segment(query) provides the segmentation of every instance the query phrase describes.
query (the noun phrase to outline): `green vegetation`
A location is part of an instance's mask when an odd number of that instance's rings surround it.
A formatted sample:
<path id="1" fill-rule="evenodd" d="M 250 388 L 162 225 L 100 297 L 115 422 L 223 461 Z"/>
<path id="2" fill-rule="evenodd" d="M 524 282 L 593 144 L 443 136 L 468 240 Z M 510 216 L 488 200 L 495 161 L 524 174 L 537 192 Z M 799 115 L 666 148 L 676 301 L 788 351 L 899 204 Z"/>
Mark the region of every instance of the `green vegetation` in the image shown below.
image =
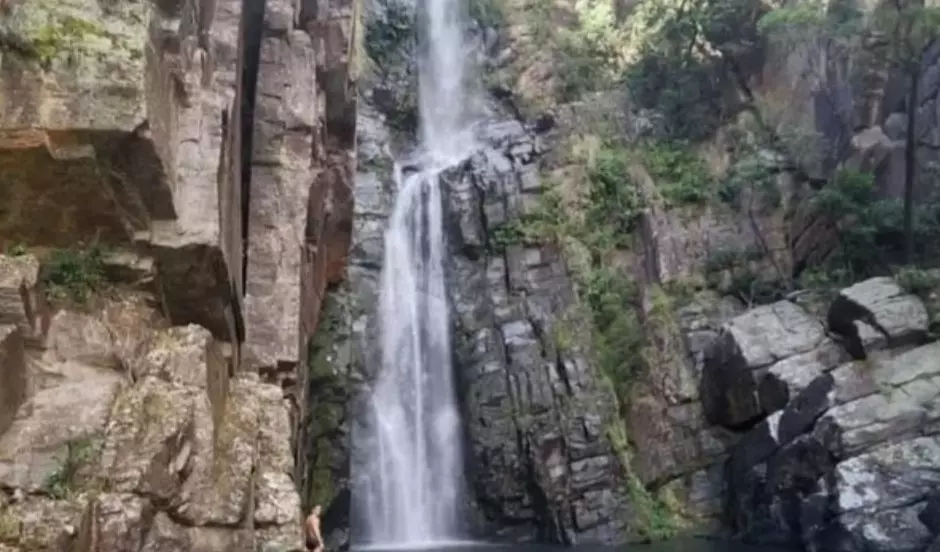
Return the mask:
<path id="1" fill-rule="evenodd" d="M 940 299 L 940 269 L 925 269 L 914 266 L 906 266 L 899 269 L 894 276 L 899 286 L 907 292 L 917 296 L 924 302 L 928 317 L 928 329 L 933 338 L 940 338 Z"/>
<path id="2" fill-rule="evenodd" d="M 610 380 L 621 402 L 626 402 L 632 384 L 646 367 L 643 355 L 645 337 L 642 324 L 637 314 L 638 293 L 636 287 L 623 273 L 609 266 L 596 265 L 578 278 L 581 296 L 588 306 L 594 331 L 593 345 L 599 367 Z"/>
<path id="3" fill-rule="evenodd" d="M 880 273 L 890 272 L 892 266 L 925 262 L 940 253 L 940 203 L 936 198 L 915 206 L 912 215 L 912 232 L 916 245 L 910 258 L 905 250 L 905 222 L 903 201 L 879 198 L 872 174 L 840 169 L 835 176 L 813 199 L 812 205 L 818 214 L 829 219 L 838 235 L 839 247 L 825 268 L 830 271 L 841 271 L 850 280 L 856 280 Z"/>
<path id="4" fill-rule="evenodd" d="M 582 206 L 585 219 L 584 238 L 596 249 L 606 249 L 610 247 L 625 247 L 629 245 L 643 205 L 641 192 L 631 178 L 629 172 L 630 159 L 627 151 L 617 146 L 606 145 L 597 150 L 593 165 L 588 168 L 588 186 L 586 204 Z M 608 240 L 611 243 L 600 243 Z"/>
<path id="5" fill-rule="evenodd" d="M 758 46 L 756 24 L 765 7 L 762 3 L 745 0 L 694 1 L 679 3 L 662 0 L 651 0 L 641 16 L 641 25 L 647 30 L 636 60 L 625 73 L 625 78 L 637 107 L 653 111 L 658 117 L 658 134 L 671 139 L 697 141 L 711 136 L 718 126 L 735 114 L 723 101 L 737 81 L 732 72 L 737 60 L 746 56 Z"/>
<path id="6" fill-rule="evenodd" d="M 40 28 L 32 39 L 32 47 L 41 64 L 46 66 L 63 51 L 72 51 L 80 49 L 82 43 L 92 37 L 106 37 L 103 27 L 99 23 L 70 15 L 63 15 L 47 25 Z"/>
<path id="7" fill-rule="evenodd" d="M 511 220 L 491 233 L 489 246 L 497 251 L 514 244 L 554 243 L 563 246 L 572 239 L 586 251 L 588 261 L 573 271 L 575 283 L 593 329 L 593 347 L 599 366 L 610 379 L 621 398 L 625 400 L 630 383 L 642 368 L 643 337 L 641 324 L 636 314 L 638 292 L 632 281 L 612 262 L 618 250 L 629 248 L 633 240 L 633 232 L 642 209 L 641 195 L 629 175 L 629 152 L 612 144 L 599 148 L 594 154 L 586 175 L 586 191 L 577 201 L 567 205 L 557 185 L 548 185 L 543 192 L 538 209 L 527 215 Z"/>
<path id="8" fill-rule="evenodd" d="M 900 287 L 909 293 L 923 297 L 940 290 L 940 272 L 928 270 L 917 267 L 906 266 L 899 269 L 895 275 L 895 279 Z"/>
<path id="9" fill-rule="evenodd" d="M 633 244 L 633 233 L 643 209 L 642 196 L 628 171 L 637 154 L 612 141 L 585 153 L 587 163 L 582 190 L 576 201 L 566 201 L 560 183 L 548 186 L 543 192 L 541 204 L 534 212 L 503 225 L 490 235 L 490 244 L 493 249 L 519 243 L 553 243 L 569 250 L 570 258 L 576 257 L 574 250 L 581 250 L 584 262 L 572 264 L 571 269 L 581 308 L 573 308 L 558 319 L 552 331 L 557 350 L 566 351 L 589 342 L 596 362 L 619 405 L 618 412 L 623 415 L 635 382 L 646 376 L 649 356 L 648 338 L 641 315 L 639 292 L 626 265 L 618 260 Z M 626 488 L 637 517 L 628 523 L 645 538 L 656 540 L 673 536 L 680 526 L 675 507 L 664 497 L 647 489 L 630 469 L 629 443 L 620 418 L 609 422 L 608 436 L 624 467 Z M 684 181 L 685 169 L 669 170 L 663 162 L 662 173 L 691 186 L 691 177 Z M 658 159 L 667 159 L 665 152 Z"/>
<path id="10" fill-rule="evenodd" d="M 893 2 L 879 5 L 868 18 L 848 0 L 841 0 L 827 10 L 814 3 L 779 9 L 766 15 L 760 22 L 759 27 L 769 39 L 785 44 L 803 44 L 809 39 L 822 38 L 838 41 L 841 48 L 852 53 L 871 69 L 896 73 L 903 77 L 907 95 L 905 105 L 910 106 L 920 105 L 921 66 L 923 55 L 940 37 L 940 8 L 915 2 Z M 919 178 L 916 154 L 918 146 L 934 148 L 940 145 L 925 143 L 920 137 L 917 109 L 909 108 L 906 113 L 904 175 L 904 199 L 901 211 L 904 263 L 914 263 L 917 252 L 916 206 L 914 202 L 914 187 Z"/>
<path id="11" fill-rule="evenodd" d="M 718 187 L 717 194 L 719 199 L 737 210 L 752 214 L 779 207 L 782 199 L 782 195 L 775 178 L 775 173 L 780 172 L 780 168 L 752 149 L 743 149 L 736 154 L 737 159 L 730 169 L 725 177 Z M 746 205 L 742 203 L 742 199 L 747 199 Z"/>
<path id="12" fill-rule="evenodd" d="M 706 283 L 708 287 L 724 294 L 735 296 L 746 305 L 767 304 L 781 299 L 790 289 L 790 282 L 787 276 L 767 266 L 773 264 L 764 250 L 758 247 L 750 247 L 742 249 L 719 248 L 709 252 L 704 268 Z"/>
<path id="13" fill-rule="evenodd" d="M 526 20 L 531 27 L 530 32 L 535 48 L 551 52 L 553 72 L 559 78 L 555 92 L 561 102 L 575 100 L 585 93 L 610 89 L 618 82 L 624 61 L 623 46 L 625 41 L 624 28 L 618 24 L 610 2 L 579 1 L 569 6 L 559 6 L 552 0 L 532 0 L 525 2 Z"/>
<path id="14" fill-rule="evenodd" d="M 86 304 L 93 294 L 103 289 L 106 281 L 104 270 L 104 252 L 98 245 L 85 249 L 61 249 L 53 250 L 43 262 L 42 275 L 42 280 L 49 298 L 57 301 L 70 300 L 79 304 Z"/>
<path id="15" fill-rule="evenodd" d="M 308 345 L 307 411 L 304 424 L 306 455 L 307 462 L 301 497 L 304 503 L 305 511 L 315 504 L 328 506 L 336 496 L 335 473 L 333 467 L 334 446 L 338 446 L 336 433 L 343 423 L 349 383 L 336 371 L 338 351 L 343 331 L 343 322 L 347 314 L 340 294 L 335 291 L 327 296 L 322 306 L 318 326 Z"/>
<path id="16" fill-rule="evenodd" d="M 609 427 L 607 431 L 607 437 L 625 470 L 627 492 L 632 504 L 636 518 L 631 521 L 630 526 L 635 528 L 638 532 L 640 537 L 652 541 L 665 540 L 675 537 L 684 524 L 673 500 L 662 492 L 654 493 L 647 489 L 635 474 L 630 469 L 630 456 L 628 439 L 622 425 L 618 423 Z"/>
<path id="17" fill-rule="evenodd" d="M 551 187 L 543 191 L 538 208 L 533 212 L 509 220 L 490 232 L 488 245 L 491 250 L 498 252 L 504 251 L 506 247 L 513 245 L 531 244 L 547 242 L 561 243 L 565 237 L 576 233 L 574 222 L 566 211 L 561 197 L 557 189 Z"/>
<path id="18" fill-rule="evenodd" d="M 414 12 L 405 4 L 394 1 L 386 5 L 384 18 L 377 17 L 368 21 L 361 44 L 365 54 L 361 62 L 367 64 L 388 83 L 396 83 L 389 88 L 378 88 L 374 98 L 376 107 L 387 116 L 388 127 L 406 133 L 413 133 L 417 128 L 418 121 L 417 84 L 412 77 L 414 49 L 416 45 L 416 24 Z M 408 86 L 398 86 L 401 82 Z"/>
<path id="19" fill-rule="evenodd" d="M 687 144 L 679 143 L 656 143 L 647 147 L 642 158 L 645 166 L 656 183 L 657 187 L 668 205 L 673 206 L 704 203 L 714 195 L 715 184 L 702 160 L 693 153 Z"/>
<path id="20" fill-rule="evenodd" d="M 61 458 L 59 466 L 47 477 L 42 486 L 44 492 L 57 499 L 66 499 L 76 492 L 80 491 L 87 478 L 86 470 L 91 467 L 97 465 L 103 443 L 100 438 L 90 437 L 84 437 L 67 442 L 65 456 Z"/>
<path id="21" fill-rule="evenodd" d="M 18 257 L 26 255 L 28 252 L 28 248 L 25 244 L 19 243 L 14 243 L 8 247 L 6 251 L 6 255 L 13 257 Z"/>

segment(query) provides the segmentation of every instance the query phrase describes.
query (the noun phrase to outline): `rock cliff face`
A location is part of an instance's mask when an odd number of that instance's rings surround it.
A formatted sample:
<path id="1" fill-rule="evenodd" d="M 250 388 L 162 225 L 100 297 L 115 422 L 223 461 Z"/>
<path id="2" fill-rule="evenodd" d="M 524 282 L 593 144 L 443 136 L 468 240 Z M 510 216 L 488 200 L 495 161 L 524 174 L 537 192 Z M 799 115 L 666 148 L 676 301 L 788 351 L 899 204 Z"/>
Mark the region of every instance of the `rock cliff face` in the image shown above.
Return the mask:
<path id="1" fill-rule="evenodd" d="M 468 434 L 469 481 L 472 499 L 477 503 L 483 526 L 475 528 L 526 539 L 536 538 L 556 542 L 616 542 L 625 538 L 628 508 L 619 460 L 605 434 L 614 422 L 616 402 L 583 352 L 560 350 L 555 343 L 556 324 L 574 300 L 564 261 L 555 247 L 500 246 L 493 233 L 533 205 L 541 188 L 536 166 L 539 150 L 538 141 L 517 122 L 487 124 L 479 153 L 447 174 L 448 243 L 451 251 L 449 286 L 454 311 L 455 355 Z M 374 307 L 378 294 L 378 277 L 382 254 L 382 230 L 392 202 L 391 193 L 376 174 L 360 173 L 356 187 L 356 222 L 351 259 L 351 292 L 363 313 L 353 327 L 364 355 L 376 354 Z M 361 167 L 371 160 L 360 158 Z"/>
<path id="2" fill-rule="evenodd" d="M 0 257 L 3 394 L 0 400 L 0 546 L 7 550 L 283 550 L 299 548 L 300 484 L 308 471 L 302 451 L 310 437 L 306 430 L 307 344 L 317 325 L 324 289 L 342 277 L 350 232 L 351 178 L 355 161 L 355 68 L 351 62 L 356 17 L 352 2 L 124 1 L 4 2 L 0 24 L 0 247 L 16 256 Z"/>
<path id="3" fill-rule="evenodd" d="M 163 0 L 0 0 L 0 250 L 0 434 L 0 550 L 290 550 L 298 547 L 300 505 L 322 504 L 328 546 L 348 543 L 363 407 L 377 360 L 377 305 L 385 225 L 395 197 L 393 161 L 414 147 L 416 116 L 415 4 L 407 1 Z M 734 531 L 753 541 L 803 545 L 812 550 L 921 551 L 938 539 L 937 349 L 924 302 L 884 277 L 843 289 L 835 301 L 759 296 L 754 289 L 775 279 L 789 280 L 836 249 L 836 225 L 807 212 L 808 199 L 838 166 L 870 171 L 885 195 L 898 195 L 903 176 L 904 86 L 884 70 L 862 91 L 850 79 L 860 64 L 829 44 L 765 53 L 762 66 L 737 85 L 773 133 L 797 124 L 837 152 L 795 170 L 771 146 L 751 150 L 765 185 L 750 173 L 734 199 L 678 206 L 665 181 L 686 170 L 710 185 L 736 163 L 731 129 L 722 129 L 694 152 L 704 162 L 681 170 L 679 157 L 668 157 L 666 174 L 638 155 L 655 121 L 616 89 L 573 101 L 561 69 L 571 62 L 541 42 L 538 24 L 570 25 L 568 8 L 518 18 L 529 4 L 511 0 L 499 25 L 483 1 L 473 3 L 475 36 L 487 86 L 478 152 L 444 175 L 455 362 L 463 410 L 471 532 L 561 543 L 619 542 L 664 535 L 644 527 L 677 517 L 687 529 L 714 535 Z M 543 209 L 551 191 L 581 200 L 594 194 L 586 185 L 613 144 L 620 148 L 615 185 L 631 190 L 607 215 L 630 218 L 626 237 L 601 254 L 580 236 L 511 235 Z M 643 327 L 615 327 L 624 342 L 639 336 L 640 349 L 618 350 L 617 365 L 645 365 L 624 386 L 602 368 L 594 322 L 582 318 L 587 297 L 580 265 L 601 262 L 636 289 L 615 304 Z M 918 160 L 924 171 L 933 160 L 939 48 L 925 50 L 918 111 L 926 115 Z M 768 187 L 782 194 L 771 208 L 761 203 Z M 750 293 L 728 293 L 746 272 Z M 931 184 L 924 175 L 916 194 L 925 198 Z"/>
<path id="4" fill-rule="evenodd" d="M 536 165 L 540 143 L 515 122 L 488 126 L 484 149 L 450 180 L 448 206 L 454 221 L 450 236 L 454 262 L 452 288 L 456 320 L 457 352 L 469 438 L 472 489 L 485 519 L 502 531 L 529 533 L 553 542 L 621 542 L 628 534 L 629 507 L 622 465 L 606 433 L 617 421 L 616 398 L 591 361 L 590 351 L 579 346 L 562 348 L 555 337 L 575 301 L 565 261 L 556 246 L 500 245 L 498 230 L 533 208 L 542 189 Z"/>
<path id="5" fill-rule="evenodd" d="M 936 485 L 936 451 L 937 343 L 924 344 L 928 323 L 927 310 L 919 298 L 903 292 L 891 278 L 873 278 L 843 290 L 828 312 L 830 328 L 841 318 L 856 326 L 868 358 L 854 361 L 823 332 L 821 323 L 794 303 L 779 302 L 733 319 L 711 349 L 702 383 L 714 397 L 706 411 L 723 425 L 764 418 L 758 425 L 746 433 L 727 463 L 728 513 L 737 529 L 751 541 L 805 546 L 810 550 L 925 550 L 936 537 L 936 514 L 930 505 Z M 752 330 L 755 316 L 771 316 L 786 335 L 760 334 Z M 865 322 L 856 322 L 859 305 L 874 315 Z"/>

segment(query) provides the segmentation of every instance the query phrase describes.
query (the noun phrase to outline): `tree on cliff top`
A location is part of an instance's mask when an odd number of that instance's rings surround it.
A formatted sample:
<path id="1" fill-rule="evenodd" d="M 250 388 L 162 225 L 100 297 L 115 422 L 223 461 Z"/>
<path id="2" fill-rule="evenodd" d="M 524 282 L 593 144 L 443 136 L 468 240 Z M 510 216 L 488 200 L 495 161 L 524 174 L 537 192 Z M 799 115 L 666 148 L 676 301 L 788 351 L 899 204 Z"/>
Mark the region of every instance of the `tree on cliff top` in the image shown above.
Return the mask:
<path id="1" fill-rule="evenodd" d="M 940 37 L 940 8 L 924 6 L 923 0 L 888 0 L 880 4 L 868 18 L 848 0 L 833 2 L 827 9 L 821 3 L 805 2 L 771 11 L 760 20 L 758 27 L 766 36 L 793 43 L 804 43 L 809 39 L 821 38 L 836 41 L 851 49 L 870 66 L 878 68 L 888 74 L 897 74 L 906 80 L 907 90 L 906 105 L 905 168 L 903 221 L 905 263 L 913 262 L 915 246 L 913 190 L 917 177 L 916 150 L 923 145 L 917 126 L 917 118 L 922 62 L 925 53 Z"/>
<path id="2" fill-rule="evenodd" d="M 639 107 L 652 110 L 660 115 L 663 134 L 672 139 L 697 141 L 707 138 L 741 107 L 735 100 L 738 81 L 733 74 L 749 64 L 760 51 L 760 37 L 756 30 L 756 23 L 767 7 L 759 0 L 649 0 L 646 7 L 644 25 L 651 30 L 645 38 L 636 59 L 625 75 L 632 99 Z"/>

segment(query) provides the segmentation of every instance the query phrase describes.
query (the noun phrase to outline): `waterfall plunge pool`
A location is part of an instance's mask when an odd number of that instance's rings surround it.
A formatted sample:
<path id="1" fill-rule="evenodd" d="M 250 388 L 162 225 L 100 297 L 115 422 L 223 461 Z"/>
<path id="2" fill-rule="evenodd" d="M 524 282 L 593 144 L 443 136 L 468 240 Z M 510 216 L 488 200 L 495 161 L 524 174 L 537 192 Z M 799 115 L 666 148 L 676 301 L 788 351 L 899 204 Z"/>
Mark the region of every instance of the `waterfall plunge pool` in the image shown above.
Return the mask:
<path id="1" fill-rule="evenodd" d="M 569 547 L 554 545 L 449 541 L 414 546 L 404 545 L 385 546 L 381 545 L 356 547 L 352 547 L 351 551 L 374 552 L 629 552 L 798 552 L 797 549 L 751 545 L 735 541 L 690 538 L 674 540 L 652 544 L 634 544 L 618 546 L 580 545 Z"/>

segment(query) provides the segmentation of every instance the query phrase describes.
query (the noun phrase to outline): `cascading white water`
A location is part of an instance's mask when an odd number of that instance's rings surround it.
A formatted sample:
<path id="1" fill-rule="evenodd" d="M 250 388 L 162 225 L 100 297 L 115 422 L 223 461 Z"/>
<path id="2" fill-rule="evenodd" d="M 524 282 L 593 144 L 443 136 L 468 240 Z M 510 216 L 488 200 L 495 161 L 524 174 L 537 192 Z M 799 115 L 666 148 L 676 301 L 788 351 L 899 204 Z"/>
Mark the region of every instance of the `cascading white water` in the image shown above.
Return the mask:
<path id="1" fill-rule="evenodd" d="M 420 158 L 411 174 L 403 175 L 399 165 L 395 172 L 398 193 L 386 233 L 380 302 L 381 366 L 370 397 L 370 418 L 363 458 L 358 463 L 367 473 L 354 493 L 360 521 L 354 541 L 380 547 L 425 547 L 458 539 L 463 475 L 460 419 L 452 373 L 449 308 L 445 286 L 445 248 L 442 215 L 441 173 L 466 158 L 474 149 L 464 76 L 467 53 L 461 21 L 459 0 L 423 0 L 420 35 L 422 46 L 419 56 L 419 90 Z"/>

